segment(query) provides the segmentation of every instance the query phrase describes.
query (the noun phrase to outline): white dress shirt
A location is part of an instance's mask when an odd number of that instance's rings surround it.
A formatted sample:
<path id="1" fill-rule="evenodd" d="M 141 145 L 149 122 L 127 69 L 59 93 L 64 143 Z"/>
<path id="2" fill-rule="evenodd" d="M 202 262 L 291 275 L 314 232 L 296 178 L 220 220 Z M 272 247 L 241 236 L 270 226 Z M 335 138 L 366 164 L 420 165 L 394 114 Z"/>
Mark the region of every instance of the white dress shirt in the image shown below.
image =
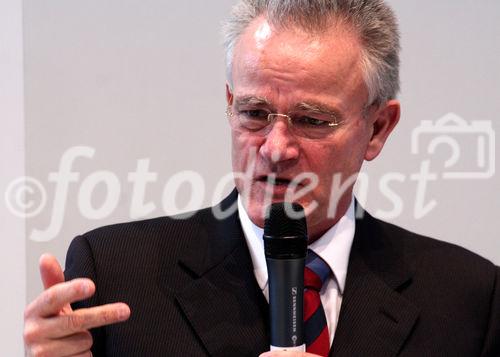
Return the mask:
<path id="1" fill-rule="evenodd" d="M 328 264 L 332 271 L 333 275 L 323 286 L 320 292 L 320 297 L 326 316 L 330 336 L 330 346 L 333 340 L 338 320 L 346 278 L 349 256 L 354 236 L 355 226 L 354 199 L 352 199 L 351 203 L 345 215 L 332 227 L 322 236 L 308 247 L 318 255 Z M 266 298 L 269 302 L 268 281 L 268 276 L 264 250 L 263 235 L 263 229 L 255 225 L 248 216 L 238 195 L 238 211 L 244 234 L 250 253 L 257 282 Z"/>

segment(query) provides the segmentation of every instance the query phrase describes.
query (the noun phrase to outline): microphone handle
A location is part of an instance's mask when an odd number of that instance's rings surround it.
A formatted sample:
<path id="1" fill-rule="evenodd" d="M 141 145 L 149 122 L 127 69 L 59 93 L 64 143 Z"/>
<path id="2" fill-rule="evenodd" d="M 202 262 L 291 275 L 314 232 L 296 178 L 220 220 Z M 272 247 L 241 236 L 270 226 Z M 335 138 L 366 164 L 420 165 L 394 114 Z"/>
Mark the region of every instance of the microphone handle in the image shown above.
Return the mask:
<path id="1" fill-rule="evenodd" d="M 305 345 L 303 341 L 303 306 L 304 276 L 305 258 L 281 259 L 266 258 L 268 272 L 269 290 L 270 326 L 271 350 L 305 351 Z"/>

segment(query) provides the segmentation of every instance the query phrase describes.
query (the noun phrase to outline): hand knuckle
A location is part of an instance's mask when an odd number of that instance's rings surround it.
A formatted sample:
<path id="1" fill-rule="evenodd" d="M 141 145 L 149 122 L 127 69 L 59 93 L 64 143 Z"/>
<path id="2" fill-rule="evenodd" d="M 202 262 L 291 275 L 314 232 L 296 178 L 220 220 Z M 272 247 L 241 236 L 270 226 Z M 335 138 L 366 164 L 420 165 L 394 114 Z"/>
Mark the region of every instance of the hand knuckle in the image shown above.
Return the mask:
<path id="1" fill-rule="evenodd" d="M 51 306 L 55 304 L 57 301 L 57 295 L 55 291 L 51 290 L 46 290 L 44 294 L 44 304 Z"/>
<path id="2" fill-rule="evenodd" d="M 83 331 L 78 334 L 78 336 L 79 342 L 83 349 L 88 350 L 92 346 L 93 342 L 93 338 L 90 332 L 86 330 Z"/>
<path id="3" fill-rule="evenodd" d="M 50 355 L 44 346 L 40 345 L 41 346 L 36 346 L 31 349 L 31 353 L 30 355 L 34 357 L 47 357 Z"/>
<path id="4" fill-rule="evenodd" d="M 113 322 L 114 318 L 114 314 L 115 315 L 113 311 L 106 310 L 102 312 L 101 316 L 102 320 L 105 324 L 109 324 L 109 323 Z"/>
<path id="5" fill-rule="evenodd" d="M 24 320 L 26 320 L 30 318 L 31 317 L 32 309 L 32 303 L 30 304 L 29 305 L 25 307 L 24 312 Z"/>
<path id="6" fill-rule="evenodd" d="M 80 316 L 75 314 L 71 314 L 66 316 L 66 325 L 67 329 L 71 331 L 77 331 L 81 330 L 84 323 L 84 319 Z"/>
<path id="7" fill-rule="evenodd" d="M 83 343 L 84 349 L 89 349 L 91 348 L 93 344 L 93 340 L 92 335 L 88 332 L 87 331 L 85 338 L 84 336 Z"/>
<path id="8" fill-rule="evenodd" d="M 33 323 L 27 323 L 24 328 L 23 333 L 23 337 L 26 344 L 30 345 L 34 343 L 37 339 L 39 332 L 37 326 Z"/>

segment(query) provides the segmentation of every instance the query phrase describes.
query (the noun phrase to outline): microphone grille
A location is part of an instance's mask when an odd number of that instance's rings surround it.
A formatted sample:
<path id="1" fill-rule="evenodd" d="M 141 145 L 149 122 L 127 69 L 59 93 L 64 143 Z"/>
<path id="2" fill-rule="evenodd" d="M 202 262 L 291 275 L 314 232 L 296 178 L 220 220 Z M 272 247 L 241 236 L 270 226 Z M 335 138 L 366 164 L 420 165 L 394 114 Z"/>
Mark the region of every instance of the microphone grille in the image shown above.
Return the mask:
<path id="1" fill-rule="evenodd" d="M 281 202 L 274 203 L 267 209 L 266 216 L 264 227 L 264 235 L 267 236 L 281 237 L 300 236 L 307 237 L 307 227 L 305 215 L 303 207 L 299 203 Z"/>

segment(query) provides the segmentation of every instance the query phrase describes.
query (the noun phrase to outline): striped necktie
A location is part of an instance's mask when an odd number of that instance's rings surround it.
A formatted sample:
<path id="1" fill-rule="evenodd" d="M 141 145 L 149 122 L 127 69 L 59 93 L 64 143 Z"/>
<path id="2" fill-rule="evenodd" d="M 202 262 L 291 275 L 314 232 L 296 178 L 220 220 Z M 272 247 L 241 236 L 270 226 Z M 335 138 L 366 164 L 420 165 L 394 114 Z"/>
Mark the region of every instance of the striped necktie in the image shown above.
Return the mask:
<path id="1" fill-rule="evenodd" d="M 319 293 L 323 284 L 328 278 L 331 271 L 329 266 L 317 255 L 312 250 L 308 250 L 304 275 L 304 327 L 305 333 L 306 351 L 312 353 L 322 356 L 328 356 L 330 347 L 329 340 L 329 333 L 325 313 L 321 302 Z"/>

